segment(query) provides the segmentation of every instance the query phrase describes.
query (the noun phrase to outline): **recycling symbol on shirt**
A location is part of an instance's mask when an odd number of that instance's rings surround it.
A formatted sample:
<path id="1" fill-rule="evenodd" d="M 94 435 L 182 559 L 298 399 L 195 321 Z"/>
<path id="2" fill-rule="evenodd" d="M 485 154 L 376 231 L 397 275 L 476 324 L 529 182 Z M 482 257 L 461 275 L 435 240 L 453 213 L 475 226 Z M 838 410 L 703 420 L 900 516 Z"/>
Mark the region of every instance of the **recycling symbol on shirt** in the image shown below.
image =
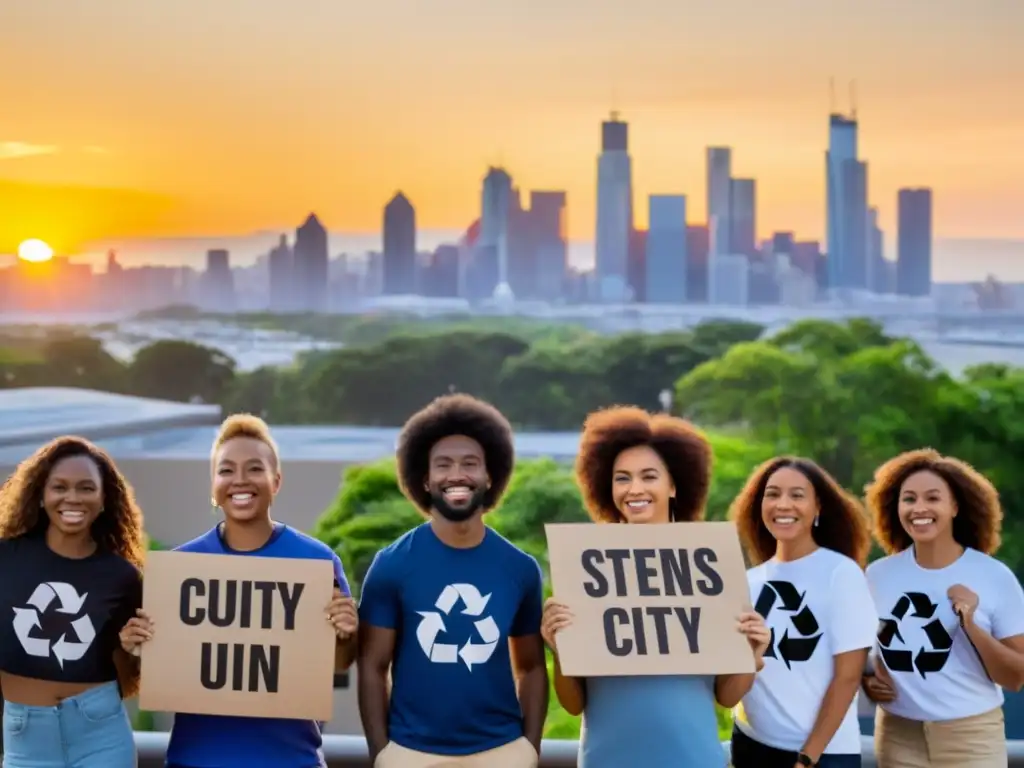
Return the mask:
<path id="1" fill-rule="evenodd" d="M 26 607 L 14 607 L 13 629 L 26 654 L 46 659 L 52 653 L 62 670 L 66 661 L 78 661 L 85 655 L 97 635 L 89 615 L 81 613 L 88 593 L 79 596 L 73 585 L 60 582 L 44 582 L 37 586 L 27 601 Z M 71 616 L 83 614 L 69 623 L 78 639 L 69 641 L 67 631 L 51 644 L 49 639 L 30 636 L 33 629 L 41 627 L 41 617 L 52 607 L 56 613 Z"/>
<path id="2" fill-rule="evenodd" d="M 924 679 L 928 673 L 938 673 L 943 669 L 952 649 L 953 639 L 939 618 L 933 618 L 938 606 L 925 593 L 909 592 L 900 596 L 891 612 L 891 618 L 881 619 L 877 636 L 882 657 L 888 669 L 894 672 L 918 672 Z M 930 620 L 922 627 L 930 647 L 921 646 L 916 653 L 906 648 L 892 648 L 894 639 L 905 645 L 905 641 L 900 631 L 900 626 L 903 618 Z M 907 617 L 912 606 L 913 612 Z"/>
<path id="3" fill-rule="evenodd" d="M 790 614 L 788 619 L 795 634 L 790 634 L 790 626 L 784 630 L 782 638 L 776 642 L 776 629 L 772 626 L 770 643 L 764 654 L 764 658 L 776 658 L 782 660 L 789 670 L 793 662 L 806 662 L 812 657 L 822 636 L 818 622 L 809 606 L 803 604 L 806 593 L 802 593 L 790 582 L 773 580 L 765 583 L 756 601 L 755 610 L 767 621 L 770 613 L 777 605 L 780 610 Z"/>
<path id="4" fill-rule="evenodd" d="M 433 663 L 456 663 L 461 659 L 470 672 L 474 665 L 486 663 L 494 652 L 500 637 L 500 631 L 494 619 L 483 613 L 492 594 L 482 596 L 477 588 L 470 584 L 448 584 L 441 592 L 435 603 L 436 611 L 422 611 L 416 612 L 422 617 L 416 631 L 416 637 L 427 658 Z M 438 634 L 447 631 L 444 621 L 461 598 L 464 607 L 461 614 L 471 617 L 480 617 L 473 622 L 481 643 L 474 643 L 472 636 L 461 648 L 456 644 L 435 642 Z"/>

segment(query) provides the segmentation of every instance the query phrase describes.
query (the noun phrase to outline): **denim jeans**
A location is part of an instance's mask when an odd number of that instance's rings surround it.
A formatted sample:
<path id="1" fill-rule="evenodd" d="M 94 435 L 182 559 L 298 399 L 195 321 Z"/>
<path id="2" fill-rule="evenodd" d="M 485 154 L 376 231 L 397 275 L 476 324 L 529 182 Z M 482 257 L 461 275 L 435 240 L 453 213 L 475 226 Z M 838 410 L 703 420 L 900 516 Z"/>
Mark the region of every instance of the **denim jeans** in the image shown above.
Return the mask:
<path id="1" fill-rule="evenodd" d="M 797 753 L 774 748 L 751 739 L 738 729 L 734 729 L 732 736 L 732 765 L 736 768 L 793 768 L 796 763 Z M 823 754 L 817 765 L 821 768 L 859 768 L 862 764 L 861 754 Z"/>
<path id="2" fill-rule="evenodd" d="M 3 713 L 3 768 L 137 768 L 137 758 L 131 724 L 123 704 L 117 683 L 111 682 L 92 688 L 53 707 L 36 707 L 5 701 Z"/>

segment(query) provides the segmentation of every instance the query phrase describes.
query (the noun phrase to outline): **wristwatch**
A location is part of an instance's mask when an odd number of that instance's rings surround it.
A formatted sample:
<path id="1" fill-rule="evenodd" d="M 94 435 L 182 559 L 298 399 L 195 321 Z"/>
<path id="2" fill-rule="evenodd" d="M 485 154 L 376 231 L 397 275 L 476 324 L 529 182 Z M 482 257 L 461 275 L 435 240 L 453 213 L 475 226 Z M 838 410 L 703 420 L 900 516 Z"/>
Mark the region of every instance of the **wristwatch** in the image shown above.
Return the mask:
<path id="1" fill-rule="evenodd" d="M 817 764 L 807 755 L 801 752 L 797 756 L 797 763 L 802 766 L 806 766 L 809 768 L 814 768 Z"/>

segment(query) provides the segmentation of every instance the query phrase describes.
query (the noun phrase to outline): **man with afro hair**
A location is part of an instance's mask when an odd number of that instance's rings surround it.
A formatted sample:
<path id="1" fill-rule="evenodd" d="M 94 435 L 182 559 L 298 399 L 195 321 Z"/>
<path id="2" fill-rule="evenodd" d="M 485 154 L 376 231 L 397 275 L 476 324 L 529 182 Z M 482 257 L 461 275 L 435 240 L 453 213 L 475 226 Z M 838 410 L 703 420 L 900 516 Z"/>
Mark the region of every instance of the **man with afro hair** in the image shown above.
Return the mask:
<path id="1" fill-rule="evenodd" d="M 428 520 L 377 553 L 363 581 L 360 608 L 361 639 L 358 663 L 359 706 L 374 768 L 439 768 L 444 765 L 471 768 L 536 768 L 548 701 L 548 679 L 540 627 L 542 608 L 542 575 L 537 561 L 484 524 L 483 516 L 498 504 L 510 478 L 514 461 L 513 433 L 507 420 L 491 405 L 461 393 L 438 398 L 409 419 L 399 437 L 397 451 L 398 477 L 403 492 Z"/>

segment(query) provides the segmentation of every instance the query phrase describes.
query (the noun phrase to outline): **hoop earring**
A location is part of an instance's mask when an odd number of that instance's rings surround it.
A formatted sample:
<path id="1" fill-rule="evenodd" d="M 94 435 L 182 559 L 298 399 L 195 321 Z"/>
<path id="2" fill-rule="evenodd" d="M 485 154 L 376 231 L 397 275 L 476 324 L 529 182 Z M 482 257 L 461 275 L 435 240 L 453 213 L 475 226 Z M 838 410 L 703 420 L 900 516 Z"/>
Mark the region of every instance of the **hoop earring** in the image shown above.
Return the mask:
<path id="1" fill-rule="evenodd" d="M 819 527 L 820 513 L 816 515 L 813 524 L 814 527 Z"/>

